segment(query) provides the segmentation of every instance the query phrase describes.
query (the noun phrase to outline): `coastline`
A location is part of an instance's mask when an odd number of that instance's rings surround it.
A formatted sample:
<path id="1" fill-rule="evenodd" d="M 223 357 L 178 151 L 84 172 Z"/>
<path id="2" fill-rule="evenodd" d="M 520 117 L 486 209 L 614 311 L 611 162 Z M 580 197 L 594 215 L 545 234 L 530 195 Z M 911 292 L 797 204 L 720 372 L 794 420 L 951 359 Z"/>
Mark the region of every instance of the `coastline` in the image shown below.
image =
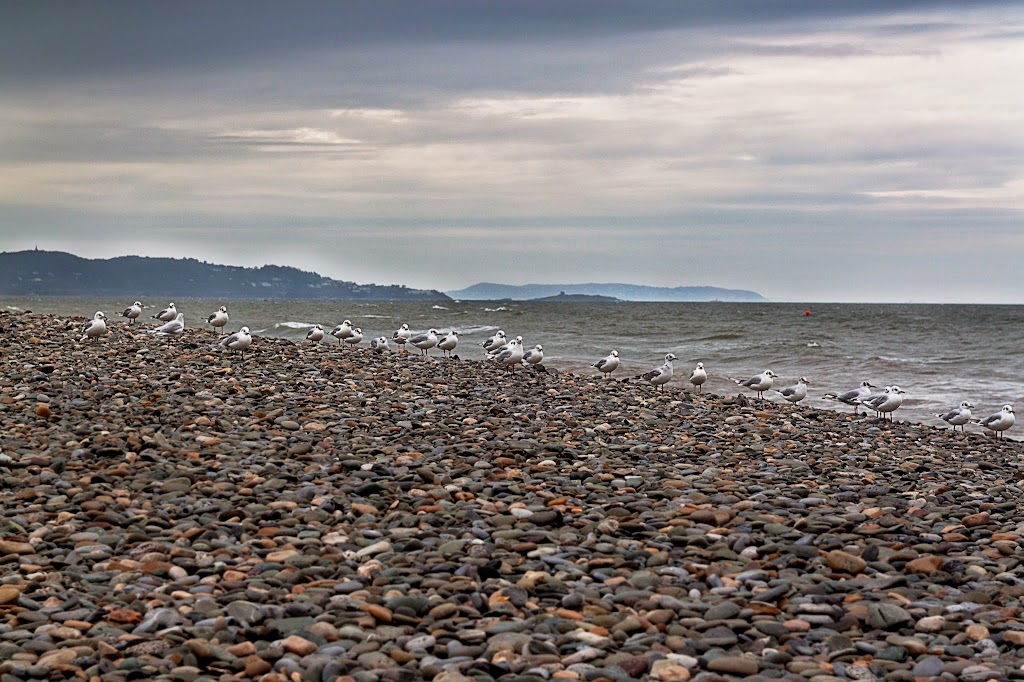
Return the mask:
<path id="1" fill-rule="evenodd" d="M 851 420 L 847 413 L 684 391 L 679 377 L 663 391 L 645 385 L 563 373 L 505 372 L 487 361 L 428 359 L 259 337 L 244 360 L 215 346 L 216 335 L 200 328 L 166 341 L 119 327 L 97 344 L 76 342 L 80 319 L 0 312 L 3 376 L 0 386 L 0 498 L 4 512 L 0 597 L 2 669 L 73 666 L 88 677 L 137 670 L 184 680 L 196 670 L 216 670 L 235 679 L 282 679 L 318 668 L 322 679 L 446 679 L 554 679 L 732 679 L 755 675 L 801 679 L 1017 678 L 1024 660 L 1022 534 L 1021 443 L 919 424 Z"/>

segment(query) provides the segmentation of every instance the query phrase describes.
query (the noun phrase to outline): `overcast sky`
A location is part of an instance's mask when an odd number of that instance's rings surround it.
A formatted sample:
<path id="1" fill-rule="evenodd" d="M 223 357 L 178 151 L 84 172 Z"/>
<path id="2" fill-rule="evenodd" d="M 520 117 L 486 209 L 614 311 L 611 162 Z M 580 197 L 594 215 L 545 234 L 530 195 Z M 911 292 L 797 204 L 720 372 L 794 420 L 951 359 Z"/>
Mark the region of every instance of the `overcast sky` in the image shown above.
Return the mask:
<path id="1" fill-rule="evenodd" d="M 190 257 L 233 265 L 286 264 L 344 280 L 452 290 L 483 281 L 517 284 L 610 281 L 667 286 L 704 285 L 751 289 L 779 301 L 903 301 L 1024 303 L 1024 18 L 1024 5 L 1015 2 L 721 1 L 480 0 L 331 2 L 63 2 L 0 0 L 0 251 L 38 247 L 96 257 L 127 255 Z"/>

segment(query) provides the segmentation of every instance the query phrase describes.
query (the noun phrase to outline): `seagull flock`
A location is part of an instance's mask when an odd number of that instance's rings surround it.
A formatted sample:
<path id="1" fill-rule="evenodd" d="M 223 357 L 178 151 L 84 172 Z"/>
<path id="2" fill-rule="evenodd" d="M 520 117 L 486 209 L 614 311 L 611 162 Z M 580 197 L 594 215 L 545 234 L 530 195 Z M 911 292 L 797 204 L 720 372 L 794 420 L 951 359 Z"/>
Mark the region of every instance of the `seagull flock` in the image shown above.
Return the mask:
<path id="1" fill-rule="evenodd" d="M 383 336 L 370 340 L 370 350 L 378 354 L 389 353 L 393 342 L 401 353 L 408 353 L 407 345 L 415 346 L 423 357 L 428 357 L 431 348 L 439 348 L 445 357 L 451 357 L 459 342 L 459 333 L 453 330 L 443 334 L 433 327 L 424 333 L 413 334 L 408 324 L 402 324 L 389 339 Z M 880 391 L 868 381 L 862 381 L 858 387 L 844 393 L 827 393 L 822 398 L 852 406 L 856 415 L 862 406 L 873 411 L 878 418 L 892 421 L 896 410 L 902 405 L 905 391 L 897 385 L 886 386 Z M 513 374 L 519 365 L 542 368 L 543 348 L 540 344 L 524 351 L 522 335 L 509 340 L 504 330 L 499 330 L 480 344 L 489 360 Z M 954 409 L 934 416 L 965 433 L 966 424 L 978 424 L 1000 438 L 1016 423 L 1012 405 L 1006 404 L 997 412 L 983 419 L 973 418 L 971 402 L 963 401 Z M 307 341 L 317 344 L 329 335 L 337 339 L 342 351 L 347 346 L 354 348 L 363 341 L 363 331 L 347 319 L 327 333 L 321 324 L 314 325 L 305 336 Z M 165 337 L 179 337 L 185 330 L 184 316 L 172 303 L 151 318 L 163 324 L 146 332 Z M 633 378 L 661 389 L 673 379 L 675 354 L 667 353 L 661 365 Z M 771 369 L 745 380 L 733 379 L 737 385 L 755 392 L 760 400 L 773 388 L 778 377 Z M 108 333 L 105 313 L 98 311 L 82 326 L 80 342 L 95 342 Z M 248 327 L 243 326 L 236 332 L 220 339 L 218 346 L 241 353 L 242 360 L 253 340 Z M 810 383 L 806 377 L 800 377 L 796 384 L 773 390 L 785 401 L 795 404 L 807 398 Z M 620 367 L 619 352 L 613 349 L 609 354 L 591 365 L 607 379 Z M 700 393 L 709 376 L 702 362 L 698 362 L 687 378 L 696 393 Z M 217 331 L 223 329 L 229 322 L 227 307 L 222 306 L 208 317 L 206 322 Z M 143 303 L 136 301 L 120 314 L 133 326 L 143 312 Z"/>

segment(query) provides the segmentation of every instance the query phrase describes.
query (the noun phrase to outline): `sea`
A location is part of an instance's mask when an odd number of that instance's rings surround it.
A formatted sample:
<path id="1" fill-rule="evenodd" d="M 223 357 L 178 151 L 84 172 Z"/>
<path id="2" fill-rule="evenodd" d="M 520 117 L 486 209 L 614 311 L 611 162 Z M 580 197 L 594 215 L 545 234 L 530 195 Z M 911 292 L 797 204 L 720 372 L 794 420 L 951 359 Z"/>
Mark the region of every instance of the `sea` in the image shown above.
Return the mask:
<path id="1" fill-rule="evenodd" d="M 803 375 L 810 383 L 806 406 L 852 412 L 848 406 L 822 400 L 824 393 L 849 391 L 866 379 L 878 386 L 899 385 L 907 394 L 895 418 L 944 427 L 936 416 L 966 400 L 975 405 L 974 415 L 984 417 L 999 410 L 1004 403 L 1024 407 L 1024 305 L 731 303 L 727 302 L 686 303 L 479 301 L 440 302 L 175 299 L 187 326 L 204 327 L 207 316 L 223 304 L 231 314 L 227 332 L 247 325 L 256 336 L 277 337 L 303 342 L 308 330 L 318 322 L 328 331 L 346 318 L 363 331 L 365 347 L 374 336 L 390 336 L 404 322 L 415 332 L 433 329 L 460 332 L 456 354 L 465 359 L 484 359 L 481 343 L 501 328 L 511 338 L 522 335 L 526 349 L 542 344 L 545 365 L 563 372 L 598 376 L 591 364 L 617 349 L 622 364 L 612 377 L 630 378 L 662 364 L 666 352 L 676 354 L 676 377 L 668 387 L 690 388 L 686 379 L 696 362 L 703 362 L 710 377 L 703 389 L 721 395 L 751 392 L 735 384 L 770 368 L 778 377 L 776 387 L 792 385 Z M 125 324 L 118 316 L 132 301 L 107 298 L 57 297 L 0 297 L 0 308 L 58 315 L 90 317 L 97 309 L 107 313 L 114 334 Z M 143 328 L 157 325 L 150 317 L 170 302 L 150 299 L 140 321 Z M 1024 418 L 1005 435 L 1021 439 L 1014 431 L 1024 432 Z M 322 344 L 326 353 L 335 341 L 329 336 Z M 636 390 L 629 384 L 623 384 L 622 391 Z"/>

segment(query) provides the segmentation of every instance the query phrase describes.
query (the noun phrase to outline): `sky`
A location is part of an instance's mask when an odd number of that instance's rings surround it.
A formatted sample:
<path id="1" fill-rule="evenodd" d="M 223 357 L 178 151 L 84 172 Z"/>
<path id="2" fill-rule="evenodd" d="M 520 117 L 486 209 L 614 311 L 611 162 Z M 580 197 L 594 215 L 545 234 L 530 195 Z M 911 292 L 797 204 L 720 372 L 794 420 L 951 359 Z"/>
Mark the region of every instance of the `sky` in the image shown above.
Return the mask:
<path id="1" fill-rule="evenodd" d="M 1024 5 L 1016 2 L 761 1 L 453 0 L 138 2 L 0 0 L 0 252 L 34 248 L 67 251 L 92 259 L 126 255 L 186 257 L 232 265 L 285 264 L 347 281 L 450 290 L 485 281 L 511 284 L 605 282 L 751 289 L 777 301 L 1024 303 L 1024 87 Z"/>

